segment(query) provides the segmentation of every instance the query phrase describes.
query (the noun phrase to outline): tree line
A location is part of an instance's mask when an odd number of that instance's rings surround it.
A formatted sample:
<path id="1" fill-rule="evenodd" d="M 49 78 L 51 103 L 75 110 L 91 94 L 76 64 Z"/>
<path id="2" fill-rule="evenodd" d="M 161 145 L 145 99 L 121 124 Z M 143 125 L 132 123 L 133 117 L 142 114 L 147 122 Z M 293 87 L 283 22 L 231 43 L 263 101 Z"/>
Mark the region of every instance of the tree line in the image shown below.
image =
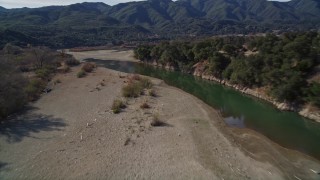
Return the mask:
<path id="1" fill-rule="evenodd" d="M 311 81 L 311 77 L 317 75 L 316 67 L 319 68 L 320 50 L 320 33 L 314 32 L 291 32 L 278 36 L 273 34 L 269 34 L 259 37 L 220 37 L 210 38 L 199 41 L 180 41 L 162 42 L 156 45 L 141 45 L 134 50 L 135 57 L 143 61 L 152 63 L 155 62 L 159 65 L 166 66 L 171 66 L 183 72 L 193 72 L 195 64 L 201 62 L 205 63 L 204 73 L 243 87 L 258 88 L 264 88 L 269 95 L 282 102 L 287 102 L 299 104 L 310 103 L 316 106 L 320 107 L 320 81 Z"/>

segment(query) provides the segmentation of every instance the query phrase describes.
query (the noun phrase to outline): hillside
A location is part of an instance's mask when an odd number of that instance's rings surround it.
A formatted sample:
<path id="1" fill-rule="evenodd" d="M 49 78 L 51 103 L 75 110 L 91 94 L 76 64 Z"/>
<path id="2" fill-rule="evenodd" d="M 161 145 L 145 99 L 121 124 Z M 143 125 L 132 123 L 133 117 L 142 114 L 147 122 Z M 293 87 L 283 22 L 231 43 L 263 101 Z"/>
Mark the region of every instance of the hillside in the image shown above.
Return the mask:
<path id="1" fill-rule="evenodd" d="M 165 38 L 171 38 L 187 36 L 205 36 L 219 34 L 244 34 L 260 32 L 269 32 L 273 30 L 301 30 L 318 29 L 320 24 L 320 10 L 319 1 L 313 0 L 293 0 L 289 2 L 278 2 L 263 0 L 180 0 L 176 1 L 166 0 L 150 0 L 145 1 L 122 3 L 112 6 L 107 5 L 103 3 L 80 3 L 67 6 L 53 6 L 38 8 L 26 8 L 10 9 L 0 8 L 0 29 L 12 29 L 17 30 L 27 36 L 35 37 L 44 44 L 54 47 L 69 47 L 81 45 L 99 45 L 104 44 L 113 40 L 138 40 L 156 37 Z"/>

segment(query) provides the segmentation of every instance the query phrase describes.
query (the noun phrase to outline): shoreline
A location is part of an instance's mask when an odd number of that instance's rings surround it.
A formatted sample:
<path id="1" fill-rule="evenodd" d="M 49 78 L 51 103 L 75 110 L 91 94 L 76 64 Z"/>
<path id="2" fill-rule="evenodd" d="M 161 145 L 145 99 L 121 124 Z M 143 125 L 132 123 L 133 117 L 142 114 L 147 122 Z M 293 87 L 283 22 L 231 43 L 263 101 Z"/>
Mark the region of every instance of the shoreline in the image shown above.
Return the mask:
<path id="1" fill-rule="evenodd" d="M 230 83 L 223 80 L 218 79 L 212 76 L 204 75 L 203 74 L 199 75 L 193 73 L 194 76 L 199 77 L 203 79 L 216 82 L 224 86 L 230 87 L 244 94 L 260 99 L 272 104 L 274 107 L 281 111 L 290 111 L 298 113 L 299 115 L 308 119 L 315 122 L 320 123 L 320 112 L 316 111 L 317 112 L 310 112 L 308 108 L 297 108 L 287 103 L 283 102 L 279 102 L 272 98 L 264 94 L 262 94 L 257 91 L 250 88 L 245 87 L 241 87 L 237 85 L 230 84 Z"/>
<path id="2" fill-rule="evenodd" d="M 122 57 L 118 57 L 119 54 L 116 54 L 117 58 L 115 59 L 114 56 L 104 56 L 100 58 L 101 57 L 100 53 L 107 53 L 111 52 L 112 54 L 115 52 L 117 53 L 121 51 L 115 50 L 97 50 L 99 51 L 79 52 L 69 52 L 69 53 L 77 56 L 79 54 L 83 61 L 83 56 L 94 55 L 94 58 L 104 60 L 114 60 L 126 61 L 131 62 L 142 63 L 157 67 L 162 68 L 169 71 L 174 71 L 174 68 L 168 65 L 166 66 L 158 66 L 157 63 L 148 63 L 134 58 L 133 56 L 133 52 L 129 52 L 133 50 L 130 50 L 122 51 L 123 53 L 127 52 L 127 53 L 132 55 L 126 55 Z M 249 88 L 239 88 L 239 86 L 233 85 L 230 84 L 226 82 L 223 84 L 221 84 L 221 80 L 219 80 L 216 78 L 212 76 L 201 75 L 197 74 L 195 70 L 194 73 L 191 73 L 193 76 L 218 83 L 225 86 L 230 87 L 237 91 L 245 94 L 254 98 L 255 98 L 266 101 L 266 103 L 270 103 L 276 108 L 281 111 L 290 111 L 282 108 L 290 107 L 291 106 L 286 106 L 286 104 L 274 101 L 271 97 L 266 97 L 262 94 L 260 94 Z M 218 111 L 201 100 L 190 94 L 178 88 L 171 86 L 170 87 L 178 90 L 188 94 L 194 97 L 200 101 L 200 102 L 216 111 Z M 314 122 L 320 122 L 314 119 L 308 117 L 301 114 L 298 114 Z M 283 147 L 280 145 L 270 140 L 270 142 L 274 143 L 282 148 L 286 149 L 288 148 Z M 270 139 L 259 133 L 258 134 L 268 139 L 266 140 Z M 253 132 L 257 132 L 256 131 L 245 128 L 249 130 Z M 302 153 L 301 152 L 294 150 L 292 150 L 300 153 Z M 312 156 L 306 155 L 307 156 L 313 158 Z M 320 119 L 320 113 L 319 115 L 318 113 L 319 117 Z M 98 52 L 98 55 L 95 53 Z M 287 150 L 291 150 L 293 149 L 289 149 Z M 120 56 L 122 55 L 121 52 Z"/>
<path id="3" fill-rule="evenodd" d="M 292 105 L 288 103 L 283 102 L 279 102 L 264 93 L 261 93 L 256 90 L 250 88 L 244 87 L 240 87 L 242 86 L 232 84 L 222 79 L 219 79 L 211 75 L 207 75 L 201 71 L 197 70 L 196 63 L 194 66 L 195 70 L 191 73 L 193 76 L 198 77 L 205 80 L 212 81 L 213 81 L 223 86 L 229 87 L 237 91 L 242 93 L 267 102 L 272 104 L 275 108 L 281 111 L 289 111 L 294 112 L 298 114 L 303 117 L 315 122 L 320 123 L 320 111 L 312 111 L 307 107 L 300 106 L 298 107 Z M 167 65 L 167 66 L 158 65 L 156 62 L 150 63 L 139 60 L 139 62 L 152 66 L 162 68 L 165 70 L 170 71 L 175 71 L 175 68 L 171 66 Z"/>
<path id="4" fill-rule="evenodd" d="M 66 74 L 60 74 L 55 77 L 60 79 L 61 83 L 56 85 L 50 93 L 44 95 L 32 105 L 33 109 L 15 117 L 1 126 L 7 134 L 0 136 L 0 155 L 1 163 L 8 164 L 0 169 L 0 176 L 4 179 L 99 179 L 104 178 L 111 179 L 137 177 L 151 179 L 156 179 L 165 177 L 169 179 L 190 179 L 194 178 L 209 179 L 245 179 L 257 177 L 261 179 L 283 179 L 285 172 L 280 171 L 278 167 L 272 164 L 255 160 L 245 155 L 240 148 L 227 138 L 216 123 L 222 122 L 216 111 L 195 97 L 179 89 L 166 85 L 162 80 L 151 78 L 157 95 L 155 98 L 145 95 L 127 100 L 127 108 L 118 114 L 111 113 L 110 109 L 113 99 L 119 98 L 119 92 L 125 83 L 126 79 L 119 77 L 117 71 L 104 68 L 98 68 L 92 73 L 83 78 L 77 78 L 76 73 L 81 67 L 76 67 Z M 159 117 L 169 125 L 164 127 L 152 127 L 149 123 L 153 112 L 159 112 Z M 151 108 L 143 110 L 139 105 L 147 99 Z M 313 161 L 302 158 L 302 162 L 312 164 L 313 168 L 318 167 Z M 304 172 L 300 170 L 299 177 L 310 176 Z M 18 128 L 14 128 L 14 124 L 19 122 Z"/>
<path id="5" fill-rule="evenodd" d="M 167 85 L 163 83 L 165 87 L 169 87 L 170 89 L 174 89 L 184 94 L 190 95 L 202 107 L 203 107 L 208 114 L 211 118 L 209 119 L 216 119 L 211 124 L 220 130 L 217 130 L 224 134 L 224 137 L 228 139 L 229 143 L 234 144 L 231 146 L 235 147 L 240 148 L 243 153 L 250 157 L 260 161 L 269 163 L 279 168 L 279 164 L 281 169 L 283 165 L 285 167 L 284 171 L 287 176 L 291 176 L 290 172 L 305 173 L 310 166 L 319 166 L 319 161 L 310 156 L 294 150 L 285 148 L 274 142 L 270 140 L 266 137 L 252 130 L 248 129 L 241 129 L 229 127 L 221 120 L 221 117 L 217 111 L 199 99 L 184 91 L 178 88 Z M 295 164 L 299 162 L 300 165 L 293 167 L 292 164 Z M 273 154 L 276 153 L 276 159 L 274 159 Z M 206 159 L 202 159 L 205 164 Z M 90 55 L 95 53 L 91 52 Z M 138 62 L 135 59 L 134 62 Z M 216 120 L 218 116 L 219 120 Z M 199 138 L 198 141 L 202 141 Z M 264 142 L 262 146 L 261 142 Z M 290 161 L 287 161 L 289 157 Z M 298 175 L 297 177 L 302 177 Z M 108 60 L 108 58 L 105 59 Z"/>

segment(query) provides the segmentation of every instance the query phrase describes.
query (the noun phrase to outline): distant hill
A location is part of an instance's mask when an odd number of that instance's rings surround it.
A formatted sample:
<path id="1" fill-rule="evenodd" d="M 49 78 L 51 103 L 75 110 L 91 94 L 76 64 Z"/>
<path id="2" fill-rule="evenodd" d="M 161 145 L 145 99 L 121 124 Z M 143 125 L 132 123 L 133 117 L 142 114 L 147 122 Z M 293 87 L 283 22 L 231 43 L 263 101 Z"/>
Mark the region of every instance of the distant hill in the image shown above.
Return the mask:
<path id="1" fill-rule="evenodd" d="M 26 46 L 27 44 L 31 44 L 38 45 L 38 43 L 37 39 L 29 37 L 19 32 L 10 30 L 5 30 L 0 32 L 0 44 L 7 44 L 5 43 L 10 42 L 12 43 L 21 46 Z"/>
<path id="2" fill-rule="evenodd" d="M 103 3 L 80 3 L 67 6 L 53 6 L 38 8 L 30 8 L 8 9 L 0 7 L 0 29 L 13 29 L 31 37 L 35 37 L 45 44 L 55 47 L 62 46 L 75 46 L 79 44 L 90 45 L 98 45 L 115 40 L 128 40 L 151 39 L 155 37 L 170 38 L 185 36 L 191 36 L 240 33 L 243 34 L 259 32 L 269 32 L 273 30 L 300 30 L 319 29 L 320 23 L 320 0 L 294 0 L 287 2 L 279 2 L 263 0 L 180 0 L 176 1 L 166 0 L 150 0 L 145 1 L 122 3 L 112 6 L 107 5 Z"/>

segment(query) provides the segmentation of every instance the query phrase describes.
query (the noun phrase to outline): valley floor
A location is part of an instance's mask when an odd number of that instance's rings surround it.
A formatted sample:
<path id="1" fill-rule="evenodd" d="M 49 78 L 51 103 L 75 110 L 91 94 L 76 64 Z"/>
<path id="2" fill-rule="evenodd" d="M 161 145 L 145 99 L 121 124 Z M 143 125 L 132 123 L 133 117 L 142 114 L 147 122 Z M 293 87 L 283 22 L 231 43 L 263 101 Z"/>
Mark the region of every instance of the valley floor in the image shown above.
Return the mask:
<path id="1" fill-rule="evenodd" d="M 320 177 L 309 169 L 320 170 L 320 165 L 318 161 L 293 151 L 282 148 L 254 132 L 244 129 L 229 128 L 225 126 L 218 112 L 193 96 L 175 88 L 169 86 L 157 79 L 152 79 L 155 85 L 156 97 L 151 97 L 146 95 L 133 99 L 129 99 L 127 108 L 119 114 L 113 114 L 110 110 L 113 100 L 121 97 L 121 89 L 126 80 L 126 74 L 103 68 L 98 68 L 92 73 L 83 78 L 77 78 L 76 74 L 80 67 L 75 67 L 70 73 L 57 75 L 54 79 L 60 79 L 61 83 L 54 85 L 51 92 L 42 96 L 39 100 L 31 105 L 28 111 L 20 115 L 13 116 L 0 126 L 0 179 L 298 179 L 315 179 Z M 104 53 L 100 52 L 102 57 L 113 59 L 117 57 L 123 59 L 133 60 L 130 55 L 131 51 L 126 52 L 108 51 Z M 150 125 L 153 114 L 159 114 L 159 118 L 167 123 L 165 127 L 154 127 Z M 152 108 L 140 109 L 140 104 L 146 99 Z M 74 56 L 79 59 L 84 58 L 84 54 L 79 53 Z"/>

